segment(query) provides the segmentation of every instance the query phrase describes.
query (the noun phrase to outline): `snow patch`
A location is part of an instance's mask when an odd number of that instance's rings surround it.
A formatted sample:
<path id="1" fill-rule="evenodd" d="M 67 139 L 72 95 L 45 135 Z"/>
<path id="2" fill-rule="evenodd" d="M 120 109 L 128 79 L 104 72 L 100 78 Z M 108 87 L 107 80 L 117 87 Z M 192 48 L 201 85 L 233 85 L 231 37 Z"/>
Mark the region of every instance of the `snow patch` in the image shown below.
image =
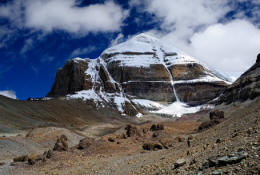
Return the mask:
<path id="1" fill-rule="evenodd" d="M 164 107 L 166 106 L 162 105 L 161 104 L 150 100 L 142 99 L 133 99 L 132 102 L 137 105 L 141 107 L 149 109 L 153 109 L 158 110 L 163 108 Z"/>
<path id="2" fill-rule="evenodd" d="M 115 103 L 118 110 L 122 113 L 124 112 L 123 106 L 127 100 L 129 103 L 129 100 L 124 97 L 120 96 L 115 96 L 114 99 L 114 103 Z"/>
<path id="3" fill-rule="evenodd" d="M 85 90 L 79 91 L 74 94 L 68 94 L 66 97 L 66 99 L 82 99 L 83 101 L 92 100 L 96 103 L 98 102 L 102 102 L 103 101 L 98 94 L 97 95 L 95 91 L 91 89 L 92 90 Z"/>
<path id="4" fill-rule="evenodd" d="M 13 99 L 17 99 L 17 97 L 15 91 L 9 90 L 2 90 L 4 91 L 0 91 L 0 95 Z"/>
<path id="5" fill-rule="evenodd" d="M 89 59 L 88 68 L 85 72 L 85 74 L 89 75 L 91 79 L 91 80 L 94 84 L 96 82 L 98 73 L 96 69 L 97 63 L 98 60 L 96 59 Z"/>
<path id="6" fill-rule="evenodd" d="M 78 63 L 82 61 L 86 61 L 86 59 L 81 58 L 77 57 L 72 59 L 73 61 Z"/>
<path id="7" fill-rule="evenodd" d="M 112 60 L 113 62 L 120 61 L 119 66 L 137 67 L 150 67 L 151 64 L 160 64 L 160 61 L 156 58 L 153 57 L 153 55 L 129 55 L 120 54 L 113 56 L 113 58 L 107 62 L 110 63 Z"/>
<path id="8" fill-rule="evenodd" d="M 219 78 L 215 76 L 205 75 L 207 76 L 200 77 L 202 78 L 187 80 L 182 80 L 174 81 L 174 85 L 175 84 L 191 83 L 206 82 L 215 82 L 224 81 L 224 80 Z M 228 83 L 230 82 L 225 82 Z"/>
<path id="9" fill-rule="evenodd" d="M 154 113 L 159 114 L 163 114 L 172 115 L 172 117 L 180 117 L 185 114 L 194 113 L 198 112 L 199 111 L 200 111 L 202 106 L 191 107 L 184 103 L 180 102 L 175 102 L 171 104 L 170 105 L 165 107 L 160 110 L 153 112 Z"/>

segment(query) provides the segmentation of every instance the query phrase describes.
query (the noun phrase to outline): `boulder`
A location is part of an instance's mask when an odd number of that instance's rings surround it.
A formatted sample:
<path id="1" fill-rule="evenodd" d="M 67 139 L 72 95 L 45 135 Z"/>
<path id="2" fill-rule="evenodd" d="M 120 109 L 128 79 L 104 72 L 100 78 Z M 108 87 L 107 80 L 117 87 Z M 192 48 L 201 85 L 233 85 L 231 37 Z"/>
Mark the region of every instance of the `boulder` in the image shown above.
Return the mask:
<path id="1" fill-rule="evenodd" d="M 41 161 L 45 161 L 46 160 L 44 156 L 45 155 L 33 155 L 29 157 L 28 162 L 29 165 L 34 165 L 36 162 Z"/>
<path id="2" fill-rule="evenodd" d="M 111 137 L 109 137 L 108 140 L 110 142 L 115 142 L 115 139 Z"/>
<path id="3" fill-rule="evenodd" d="M 80 141 L 77 147 L 79 150 L 80 148 L 80 150 L 89 148 L 91 144 L 95 141 L 93 138 L 85 137 L 87 138 L 85 138 L 81 140 Z"/>
<path id="4" fill-rule="evenodd" d="M 211 111 L 209 116 L 210 120 L 214 120 L 223 119 L 224 117 L 224 111 L 214 110 L 215 111 Z"/>
<path id="5" fill-rule="evenodd" d="M 214 159 L 215 158 L 209 158 L 208 161 L 203 164 L 203 169 L 205 169 L 213 167 L 219 167 L 235 164 L 241 162 L 242 160 L 247 158 L 248 157 L 248 153 L 243 151 L 237 151 L 239 152 L 231 153 L 225 156 L 221 156 Z"/>
<path id="6" fill-rule="evenodd" d="M 145 150 L 154 151 L 163 149 L 163 145 L 161 143 L 157 142 L 153 142 L 149 143 L 144 143 L 143 146 L 144 151 Z"/>
<path id="7" fill-rule="evenodd" d="M 200 131 L 208 129 L 220 123 L 220 121 L 218 120 L 209 120 L 211 121 L 206 121 L 201 123 L 198 129 L 198 131 Z"/>
<path id="8" fill-rule="evenodd" d="M 150 129 L 150 131 L 155 131 L 164 130 L 164 125 L 162 124 L 153 124 Z"/>
<path id="9" fill-rule="evenodd" d="M 29 157 L 28 155 L 22 155 L 24 156 L 20 156 L 13 159 L 14 162 L 24 162 L 28 161 Z"/>
<path id="10" fill-rule="evenodd" d="M 126 136 L 129 137 L 139 136 L 143 136 L 143 132 L 138 128 L 135 126 L 131 125 L 127 125 L 125 128 L 126 132 Z"/>
<path id="11" fill-rule="evenodd" d="M 53 151 L 68 151 L 68 141 L 67 143 L 68 140 L 66 136 L 65 135 L 61 135 L 57 140 L 54 146 Z"/>
<path id="12" fill-rule="evenodd" d="M 186 164 L 186 159 L 178 159 L 174 164 L 172 168 L 173 170 L 178 168 Z"/>
<path id="13" fill-rule="evenodd" d="M 50 159 L 53 155 L 53 151 L 51 150 L 47 150 L 49 151 L 45 151 L 43 155 L 45 158 Z"/>

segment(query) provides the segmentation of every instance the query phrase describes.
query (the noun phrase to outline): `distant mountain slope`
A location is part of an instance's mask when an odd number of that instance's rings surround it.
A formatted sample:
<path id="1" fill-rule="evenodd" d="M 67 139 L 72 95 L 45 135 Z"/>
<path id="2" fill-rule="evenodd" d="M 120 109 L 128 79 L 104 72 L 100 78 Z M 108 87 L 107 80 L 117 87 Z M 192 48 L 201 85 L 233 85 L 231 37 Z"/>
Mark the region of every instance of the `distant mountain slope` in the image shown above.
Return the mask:
<path id="1" fill-rule="evenodd" d="M 220 97 L 218 101 L 219 104 L 226 103 L 224 104 L 229 104 L 233 102 L 242 102 L 247 100 L 250 99 L 252 100 L 260 96 L 260 53 L 257 57 L 257 60 L 255 64 L 248 70 L 237 79 L 232 85 L 228 87 Z"/>
<path id="2" fill-rule="evenodd" d="M 118 122 L 127 120 L 121 117 L 117 112 L 107 108 L 97 109 L 89 104 L 83 103 L 77 100 L 73 100 L 67 101 L 56 99 L 49 100 L 29 101 L 21 101 L 15 100 L 0 96 L 0 133 L 9 133 L 16 132 L 16 130 L 47 126 L 56 126 L 72 128 L 78 128 L 97 123 L 104 122 L 108 123 L 116 119 Z"/>
<path id="3" fill-rule="evenodd" d="M 199 61 L 187 55 L 175 48 L 164 44 L 159 40 L 146 34 L 140 34 L 125 42 L 107 49 L 96 60 L 76 58 L 68 61 L 63 68 L 58 70 L 54 84 L 50 92 L 47 97 L 63 97 L 67 99 L 81 99 L 94 102 L 98 106 L 111 106 L 118 110 L 121 114 L 133 116 L 141 116 L 141 112 L 146 111 L 163 111 L 162 109 L 167 108 L 169 104 L 175 103 L 180 109 L 178 113 L 172 113 L 172 115 L 180 115 L 194 110 L 189 110 L 188 106 L 196 106 L 204 104 L 220 95 L 229 83 L 223 76 L 215 71 L 210 69 Z M 174 109 L 169 110 L 174 112 Z"/>

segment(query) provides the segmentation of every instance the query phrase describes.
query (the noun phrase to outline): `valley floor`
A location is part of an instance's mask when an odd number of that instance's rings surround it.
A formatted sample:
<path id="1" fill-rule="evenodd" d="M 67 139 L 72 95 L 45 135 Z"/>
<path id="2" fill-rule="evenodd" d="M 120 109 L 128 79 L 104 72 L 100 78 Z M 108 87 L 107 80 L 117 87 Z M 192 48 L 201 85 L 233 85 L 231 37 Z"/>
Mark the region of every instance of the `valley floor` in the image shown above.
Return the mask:
<path id="1" fill-rule="evenodd" d="M 107 174 L 115 175 L 157 174 L 260 174 L 260 99 L 240 104 L 235 104 L 228 106 L 221 106 L 217 108 L 225 111 L 225 120 L 219 124 L 212 127 L 206 130 L 198 131 L 198 128 L 203 121 L 208 120 L 208 113 L 199 113 L 184 117 L 177 120 L 157 120 L 157 122 L 149 122 L 149 116 L 145 121 L 135 125 L 131 124 L 126 130 L 127 123 L 114 124 L 96 124 L 81 131 L 75 131 L 62 128 L 51 127 L 39 128 L 21 134 L 17 136 L 12 136 L 0 137 L 0 141 L 6 144 L 6 153 L 1 152 L 1 157 L 0 174 L 31 175 L 60 175 L 77 175 L 98 174 L 102 175 Z M 12 163 L 11 167 L 8 162 L 15 156 L 8 153 L 9 142 L 12 141 L 20 145 L 11 145 L 16 148 L 23 148 L 21 145 L 26 145 L 19 153 L 19 155 L 33 153 L 34 151 L 42 153 L 43 151 L 53 147 L 56 139 L 61 134 L 67 135 L 70 147 L 69 151 L 58 152 L 54 152 L 52 157 L 45 162 L 40 161 L 33 165 L 29 165 L 26 163 Z M 92 137 L 91 145 L 81 150 L 77 149 L 77 145 L 84 136 Z M 150 128 L 154 123 L 164 126 L 163 130 Z M 146 143 L 146 150 L 143 148 Z M 28 145 L 32 147 L 30 150 Z M 222 161 L 216 162 L 221 159 Z"/>

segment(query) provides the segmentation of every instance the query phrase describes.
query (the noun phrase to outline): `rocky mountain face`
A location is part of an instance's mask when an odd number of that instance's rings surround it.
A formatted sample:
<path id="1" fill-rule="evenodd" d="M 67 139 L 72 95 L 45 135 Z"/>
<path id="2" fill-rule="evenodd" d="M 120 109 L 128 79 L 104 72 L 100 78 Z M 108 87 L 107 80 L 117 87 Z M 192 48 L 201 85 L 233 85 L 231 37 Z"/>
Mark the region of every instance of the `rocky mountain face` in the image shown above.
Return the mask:
<path id="1" fill-rule="evenodd" d="M 64 67 L 58 70 L 55 82 L 50 92 L 47 97 L 64 97 L 67 99 L 81 99 L 94 102 L 97 107 L 110 105 L 116 108 L 123 114 L 140 116 L 143 109 L 153 109 L 154 111 L 162 109 L 166 105 L 177 102 L 183 105 L 190 106 L 196 106 L 204 104 L 217 97 L 224 91 L 229 81 L 215 71 L 211 70 L 206 66 L 195 59 L 183 53 L 177 49 L 166 45 L 157 39 L 145 34 L 141 34 L 125 42 L 107 49 L 96 59 L 85 59 L 77 58 L 67 61 Z"/>
<path id="2" fill-rule="evenodd" d="M 218 101 L 218 104 L 223 104 L 221 103 L 229 104 L 233 102 L 241 102 L 245 101 L 249 99 L 252 100 L 259 96 L 260 96 L 260 53 L 257 57 L 256 63 L 248 70 L 237 79 L 232 85 L 228 87 L 220 97 Z"/>

